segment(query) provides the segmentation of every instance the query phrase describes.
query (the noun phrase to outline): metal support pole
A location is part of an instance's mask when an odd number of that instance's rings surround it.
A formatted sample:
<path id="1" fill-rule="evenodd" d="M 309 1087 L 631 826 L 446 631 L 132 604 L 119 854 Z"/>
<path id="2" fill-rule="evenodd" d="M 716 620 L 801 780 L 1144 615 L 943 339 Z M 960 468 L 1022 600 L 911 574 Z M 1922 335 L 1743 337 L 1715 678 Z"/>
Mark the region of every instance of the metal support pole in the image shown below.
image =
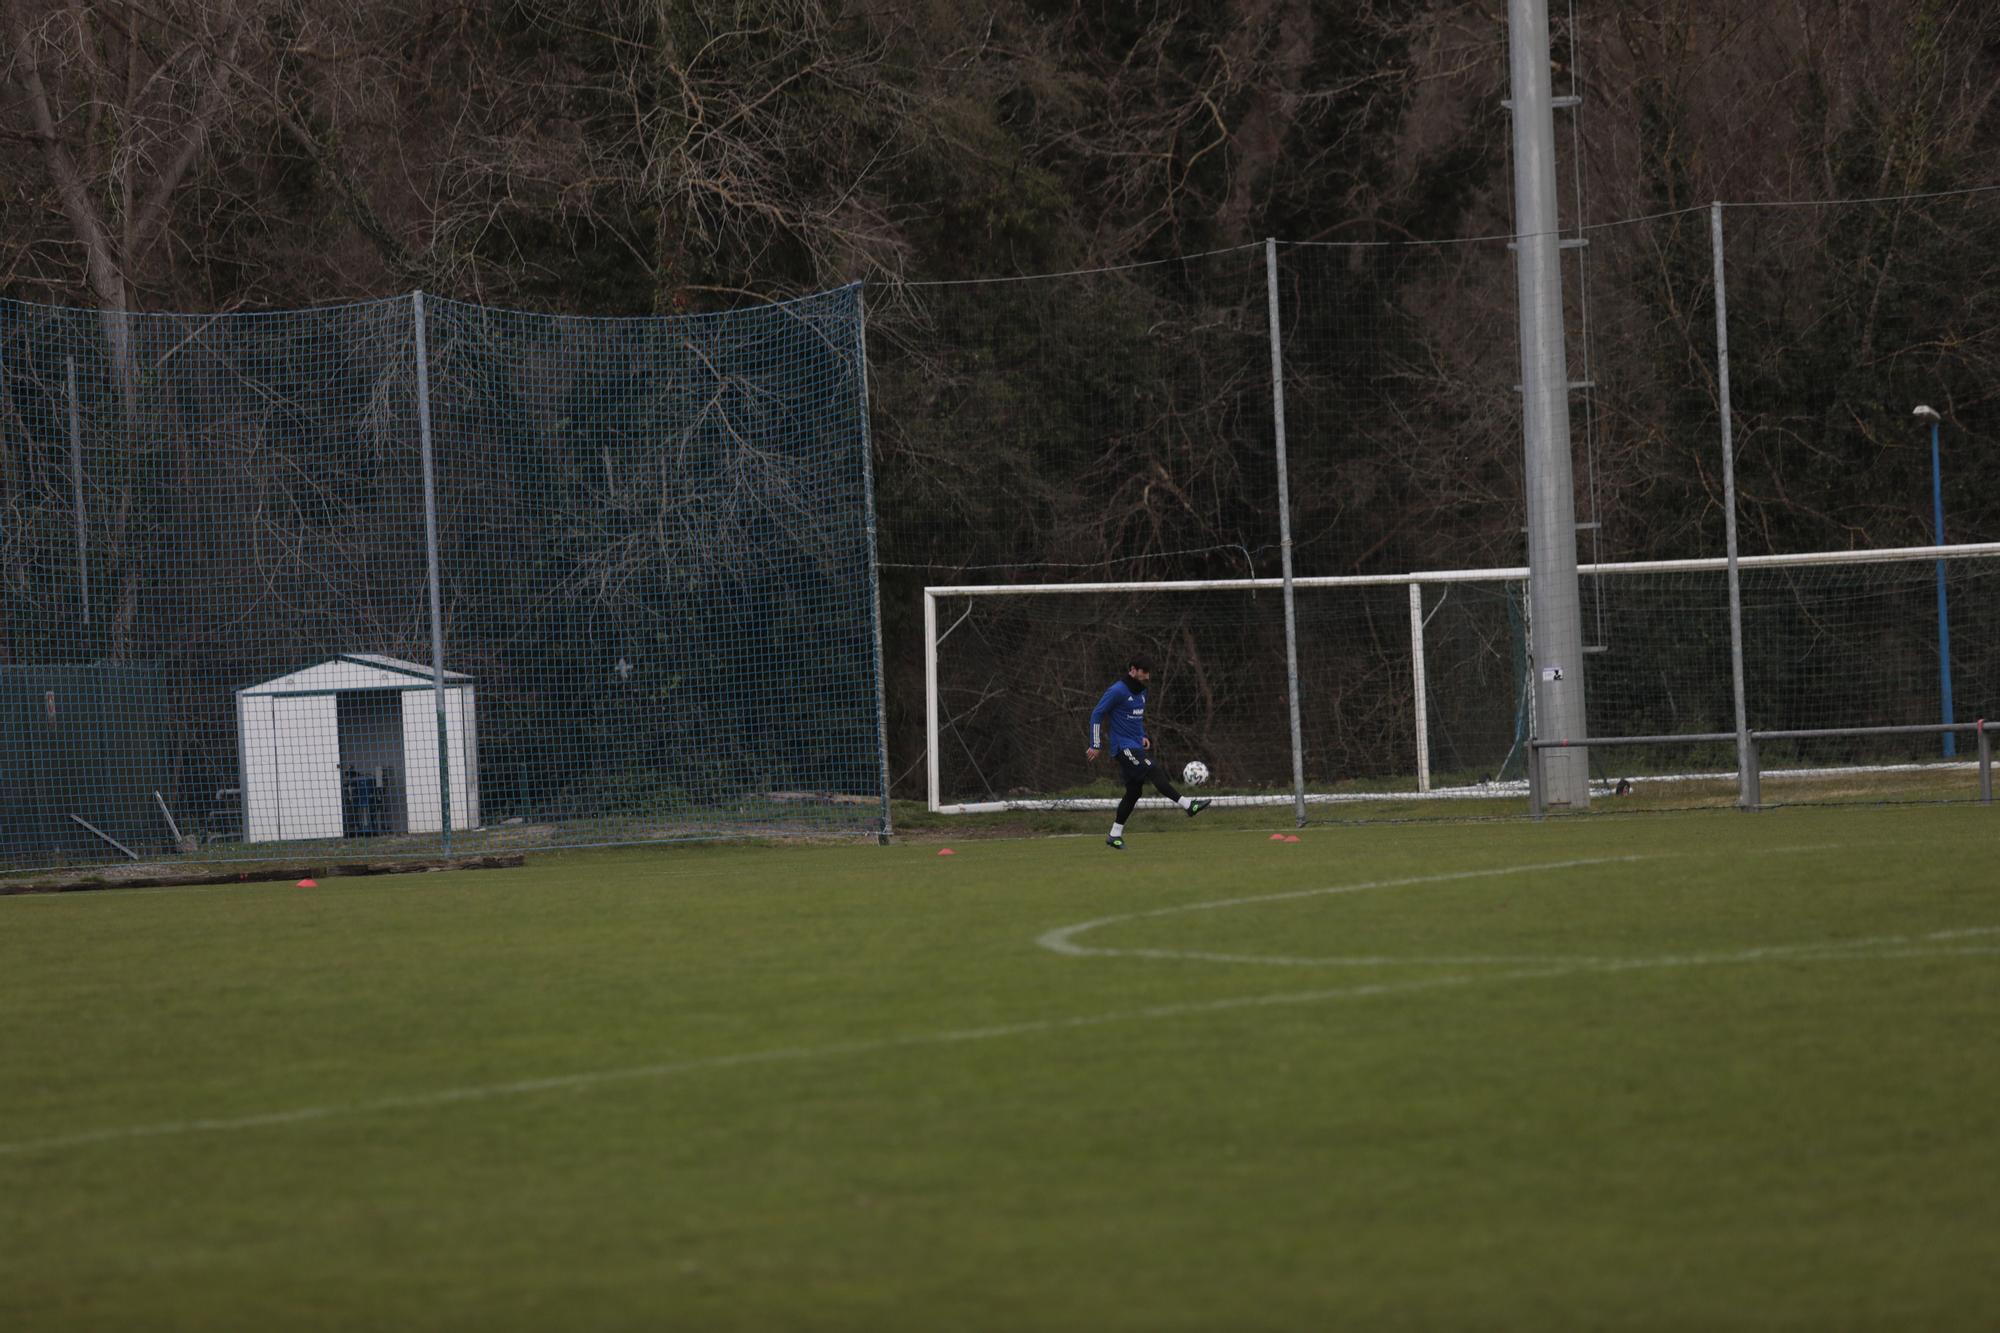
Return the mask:
<path id="1" fill-rule="evenodd" d="M 1936 588 L 1941 688 L 1942 722 L 1949 727 L 1954 721 L 1946 583 L 1946 562 L 1941 556 L 1936 562 Z M 1933 467 L 1933 491 L 1935 544 L 1940 547 L 1946 544 L 1942 503 L 1939 433 L 1940 422 L 1934 413 L 1931 422 L 1931 459 Z M 1943 735 L 1943 756 L 1948 759 L 1956 756 L 1956 734 L 1947 730 Z"/>
<path id="2" fill-rule="evenodd" d="M 1544 798 L 1543 750 L 1530 738 L 1526 752 L 1526 766 L 1529 788 L 1529 814 L 1538 818 L 1546 814 L 1546 802 Z"/>
<path id="3" fill-rule="evenodd" d="M 865 337 L 865 307 L 860 283 L 856 283 L 856 367 L 860 398 L 860 452 L 863 478 L 868 562 L 867 579 L 872 638 L 872 665 L 875 689 L 878 775 L 881 791 L 880 817 L 877 838 L 879 845 L 888 845 L 893 832 L 886 722 L 876 507 L 872 463 L 872 436 L 870 428 Z"/>
<path id="4" fill-rule="evenodd" d="M 1431 786 L 1427 715 L 1428 711 L 1422 602 L 1422 585 L 1414 582 L 1409 585 L 1409 596 L 1414 707 L 1418 785 L 1419 792 L 1430 792 Z"/>
<path id="5" fill-rule="evenodd" d="M 1733 701 L 1739 768 L 1739 808 L 1755 811 L 1759 806 L 1754 750 L 1747 721 L 1746 686 L 1744 663 L 1733 442 L 1733 411 L 1730 389 L 1723 219 L 1721 201 L 1711 202 L 1711 238 L 1713 263 L 1719 410 L 1722 457 Z"/>
<path id="6" fill-rule="evenodd" d="M 80 601 L 82 624 L 88 628 L 91 618 L 91 604 L 87 557 L 87 520 L 84 495 L 83 458 L 78 391 L 74 358 L 69 356 L 66 360 L 67 409 L 71 451 Z"/>
<path id="7" fill-rule="evenodd" d="M 413 293 L 417 409 L 419 425 L 428 569 L 428 586 L 432 644 L 442 845 L 444 853 L 450 853 L 452 824 L 449 777 L 448 734 L 445 695 L 439 548 L 437 525 L 424 294 L 420 291 Z"/>
<path id="8" fill-rule="evenodd" d="M 1509 0 L 1509 23 L 1513 126 L 1516 265 L 1531 604 L 1536 736 L 1554 739 L 1588 736 L 1577 565 L 1567 368 L 1564 338 L 1550 71 L 1551 59 L 1546 0 Z M 1590 800 L 1587 752 L 1578 746 L 1544 757 L 1545 803 L 1555 809 L 1586 809 Z"/>
<path id="9" fill-rule="evenodd" d="M 931 813 L 936 813 L 940 805 L 940 738 L 938 682 L 937 598 L 930 588 L 925 588 L 923 613 L 925 652 L 927 807 Z"/>
<path id="10" fill-rule="evenodd" d="M 1739 733 L 1740 761 L 1743 765 L 1741 784 L 1740 802 L 1743 809 L 1755 811 L 1761 808 L 1761 788 L 1760 755 L 1755 737 Z"/>
<path id="11" fill-rule="evenodd" d="M 1306 821 L 1295 604 L 1293 582 L 1293 549 L 1290 516 L 1286 426 L 1278 278 L 1275 238 L 1267 238 L 1265 245 L 1269 335 L 1271 361 L 1280 536 L 1287 663 L 1287 686 L 1296 824 L 1302 827 Z"/>
<path id="12" fill-rule="evenodd" d="M 1994 740 L 1986 728 L 1986 719 L 1980 719 L 1980 794 L 1980 805 L 1992 805 L 1994 801 Z"/>

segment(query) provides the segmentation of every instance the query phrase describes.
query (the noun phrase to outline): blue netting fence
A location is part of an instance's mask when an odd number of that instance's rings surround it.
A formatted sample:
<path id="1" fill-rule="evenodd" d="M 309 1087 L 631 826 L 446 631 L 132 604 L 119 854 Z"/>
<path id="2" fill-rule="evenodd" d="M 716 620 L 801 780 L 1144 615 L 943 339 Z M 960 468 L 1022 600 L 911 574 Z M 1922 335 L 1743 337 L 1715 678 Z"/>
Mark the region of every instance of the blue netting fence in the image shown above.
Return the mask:
<path id="1" fill-rule="evenodd" d="M 206 859 L 361 852 L 382 857 L 760 833 L 875 834 L 886 821 L 860 293 L 852 288 L 708 317 L 595 319 L 535 315 L 412 297 L 306 311 L 226 315 L 113 314 L 0 301 L 0 867 L 182 855 Z"/>

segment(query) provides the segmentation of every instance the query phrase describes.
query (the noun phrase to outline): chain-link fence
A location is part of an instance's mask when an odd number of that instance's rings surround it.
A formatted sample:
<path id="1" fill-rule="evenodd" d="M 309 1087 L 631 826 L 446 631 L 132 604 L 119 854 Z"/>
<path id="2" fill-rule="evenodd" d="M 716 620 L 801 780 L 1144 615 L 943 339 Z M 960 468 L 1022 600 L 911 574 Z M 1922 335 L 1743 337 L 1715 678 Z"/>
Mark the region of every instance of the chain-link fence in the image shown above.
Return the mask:
<path id="1" fill-rule="evenodd" d="M 1102 783 L 1080 756 L 1088 705 L 1134 650 L 1161 661 L 1148 721 L 1246 795 L 1282 792 L 1295 747 L 1306 793 L 1490 783 L 1522 777 L 1535 728 L 1535 626 L 1522 580 L 1498 573 L 1527 562 L 1513 247 L 1498 239 L 1259 246 L 1185 262 L 1231 272 L 1180 325 L 1155 325 L 1122 309 L 1189 289 L 1177 265 L 1033 280 L 1043 307 L 1064 307 L 1062 347 L 1112 349 L 1110 363 L 1080 351 L 1010 365 L 989 392 L 1077 425 L 1071 456 L 1089 456 L 1090 405 L 1123 401 L 1163 374 L 1185 395 L 1223 374 L 1239 391 L 1197 455 L 1180 447 L 1167 417 L 1114 451 L 1150 504 L 1191 493 L 1226 458 L 1245 512 L 1281 513 L 1276 481 L 1254 456 L 1277 458 L 1281 390 L 1290 534 L 1249 523 L 1178 529 L 1175 542 L 1077 544 L 1013 524 L 959 529 L 951 552 L 915 556 L 939 625 L 924 655 L 936 685 L 915 681 L 912 609 L 893 614 L 901 699 L 927 687 L 936 725 L 903 706 L 891 731 L 901 794 L 923 794 L 926 767 L 941 806 L 1088 798 Z M 1992 318 L 2000 191 L 1807 206 L 1704 207 L 1580 229 L 1564 238 L 1564 302 L 1582 646 L 1590 734 L 1605 737 L 1971 721 L 1992 711 L 1993 553 L 1976 545 L 2000 533 L 2000 500 L 1980 485 L 1978 462 L 2000 434 L 2000 323 Z M 1741 556 L 1970 543 L 1956 559 L 1745 571 L 1735 633 L 1725 572 L 1624 571 L 1610 566 L 1725 556 L 1730 482 L 1735 482 Z M 1766 760 L 1807 769 L 1882 768 L 1952 754 L 1939 738 L 1851 736 L 1767 748 Z M 1705 743 L 1591 755 L 1598 782 L 1734 768 L 1730 746 Z M 1214 328 L 1198 379 L 1176 362 L 1132 355 L 1110 331 L 1145 327 L 1161 340 Z M 1277 549 L 1289 534 L 1298 578 L 1378 579 L 1374 590 L 1298 587 L 1285 613 Z M 962 454 L 884 398 L 918 476 L 926 448 Z M 1718 274 L 1727 271 L 1734 387 L 1726 391 L 1716 321 Z M 1095 522 L 1127 523 L 1144 509 L 1069 490 Z M 1787 798 L 1912 790 L 1864 780 L 1786 789 Z M 1009 284 L 951 287 L 954 306 L 1007 300 Z M 1919 402 L 1935 406 L 1943 444 L 1935 467 Z M 1974 783 L 1942 772 L 1926 793 L 1974 795 Z M 1425 579 L 1418 571 L 1496 570 L 1486 581 Z M 1734 425 L 1735 476 L 1726 473 L 1723 421 Z M 1732 678 L 1739 649 L 1746 681 L 1740 716 Z M 1217 585 L 1249 576 L 1271 582 L 1226 593 Z M 1031 593 L 992 595 L 991 584 L 1036 584 Z M 1274 326 L 1282 375 L 1270 376 Z M 979 342 L 952 355 L 979 363 Z"/>
<path id="2" fill-rule="evenodd" d="M 873 296 L 866 363 L 858 288 L 718 316 L 581 320 L 411 298 L 280 314 L 171 316 L 0 305 L 0 847 L 11 863 L 181 851 L 221 857 L 365 836 L 382 853 L 788 831 L 881 831 L 889 793 L 947 804 L 1084 797 L 1099 780 L 1080 758 L 1089 705 L 1134 650 L 1161 664 L 1151 717 L 1163 740 L 1246 794 L 1439 787 L 1516 779 L 1536 730 L 1534 614 L 1515 570 L 1526 561 L 1514 256 L 1508 237 L 1466 240 L 1254 245 L 1106 271 L 887 288 Z M 1972 543 L 2000 535 L 2000 496 L 1981 483 L 2000 425 L 2000 191 L 1910 199 L 1689 209 L 1574 231 L 1561 250 L 1574 499 L 1588 729 L 1596 736 L 1924 723 L 1991 712 L 1991 556 L 1743 576 L 1737 636 L 1726 586 L 1709 572 L 1592 572 L 1592 566 L 1723 556 L 1733 481 L 1741 556 Z M 1802 742 L 1799 766 L 1888 766 L 1949 748 L 1903 737 Z M 1730 765 L 1727 745 L 1592 756 L 1598 779 Z M 1032 597 L 933 598 L 927 588 L 1033 585 Z M 1731 352 L 1727 398 L 1715 310 L 1725 272 Z"/>

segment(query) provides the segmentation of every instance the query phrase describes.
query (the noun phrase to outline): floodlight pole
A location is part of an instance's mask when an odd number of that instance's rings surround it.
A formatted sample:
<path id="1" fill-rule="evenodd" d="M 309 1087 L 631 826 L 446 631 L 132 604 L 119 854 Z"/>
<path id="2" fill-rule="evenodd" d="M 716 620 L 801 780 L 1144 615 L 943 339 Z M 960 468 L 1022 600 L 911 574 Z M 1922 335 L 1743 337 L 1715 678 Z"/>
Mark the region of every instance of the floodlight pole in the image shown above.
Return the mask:
<path id="1" fill-rule="evenodd" d="M 1587 737 L 1566 354 L 1564 340 L 1551 82 L 1551 54 L 1546 0 L 1509 0 L 1518 319 L 1523 414 L 1530 606 L 1534 637 L 1530 645 L 1535 704 L 1535 736 L 1550 741 Z M 1579 745 L 1544 752 L 1540 806 L 1558 810 L 1587 808 L 1589 801 L 1588 751 Z"/>

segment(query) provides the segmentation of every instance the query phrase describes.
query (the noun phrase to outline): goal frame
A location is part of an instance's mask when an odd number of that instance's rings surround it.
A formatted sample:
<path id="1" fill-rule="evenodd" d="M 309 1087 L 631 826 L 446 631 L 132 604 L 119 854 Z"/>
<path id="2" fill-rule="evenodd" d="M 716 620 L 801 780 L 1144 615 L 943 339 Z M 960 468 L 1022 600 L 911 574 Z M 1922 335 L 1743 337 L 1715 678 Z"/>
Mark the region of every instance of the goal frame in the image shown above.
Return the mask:
<path id="1" fill-rule="evenodd" d="M 923 590 L 927 810 L 936 814 L 978 814 L 1020 809 L 1090 809 L 1115 807 L 1113 799 L 1025 800 L 944 803 L 941 797 L 939 648 L 954 626 L 940 634 L 938 608 L 941 599 L 1221 591 L 1280 591 L 1287 585 L 1284 578 L 926 585 Z M 1474 569 L 1447 569 L 1383 575 L 1293 576 L 1289 585 L 1296 590 L 1408 587 L 1416 753 L 1417 793 L 1393 793 L 1394 798 L 1446 799 L 1495 795 L 1492 787 L 1433 789 L 1430 775 L 1422 593 L 1425 586 L 1527 580 L 1530 570 L 1525 565 Z M 1744 556 L 1733 562 L 1738 569 L 1884 564 L 2000 557 L 2000 542 Z M 1578 564 L 1579 576 L 1729 571 L 1732 563 L 1726 556 L 1682 559 Z M 1300 774 L 1291 793 L 1217 798 L 1217 804 L 1286 805 L 1360 799 L 1383 799 L 1383 793 L 1354 797 L 1307 792 Z M 1297 650 L 1288 624 L 1288 652 Z"/>

